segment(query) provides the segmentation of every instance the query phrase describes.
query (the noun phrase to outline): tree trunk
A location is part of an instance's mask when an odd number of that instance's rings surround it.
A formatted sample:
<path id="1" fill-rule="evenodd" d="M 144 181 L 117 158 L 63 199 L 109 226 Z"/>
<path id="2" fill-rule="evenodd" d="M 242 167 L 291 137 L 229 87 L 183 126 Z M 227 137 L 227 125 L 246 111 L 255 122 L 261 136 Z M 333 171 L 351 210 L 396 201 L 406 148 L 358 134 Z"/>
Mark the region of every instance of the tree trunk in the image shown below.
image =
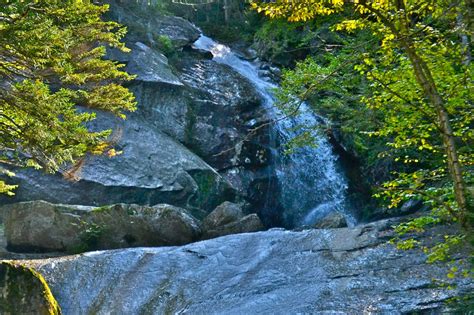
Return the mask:
<path id="1" fill-rule="evenodd" d="M 224 0 L 224 13 L 225 23 L 228 24 L 230 19 L 230 12 L 231 8 L 230 5 L 229 0 Z"/>
<path id="2" fill-rule="evenodd" d="M 464 57 L 463 64 L 467 66 L 471 63 L 472 56 L 471 54 L 470 43 L 470 39 L 468 35 L 464 31 L 460 33 L 461 42 L 461 46 L 463 50 Z M 466 17 L 464 17 L 462 13 L 459 13 L 457 19 L 457 27 L 462 30 L 465 26 L 469 31 L 469 18 L 470 14 L 466 12 Z"/>
<path id="3" fill-rule="evenodd" d="M 407 54 L 412 64 L 416 79 L 418 83 L 422 88 L 425 98 L 429 101 L 436 111 L 438 118 L 439 127 L 441 131 L 445 152 L 447 156 L 448 168 L 454 184 L 455 197 L 460 210 L 459 217 L 460 222 L 466 227 L 469 223 L 466 218 L 470 211 L 470 206 L 467 199 L 467 190 L 464 182 L 461 165 L 459 160 L 455 142 L 455 138 L 452 129 L 448 113 L 444 105 L 444 101 L 437 90 L 437 88 L 431 73 L 426 63 L 417 53 L 413 46 L 408 39 L 400 39 L 403 47 Z"/>

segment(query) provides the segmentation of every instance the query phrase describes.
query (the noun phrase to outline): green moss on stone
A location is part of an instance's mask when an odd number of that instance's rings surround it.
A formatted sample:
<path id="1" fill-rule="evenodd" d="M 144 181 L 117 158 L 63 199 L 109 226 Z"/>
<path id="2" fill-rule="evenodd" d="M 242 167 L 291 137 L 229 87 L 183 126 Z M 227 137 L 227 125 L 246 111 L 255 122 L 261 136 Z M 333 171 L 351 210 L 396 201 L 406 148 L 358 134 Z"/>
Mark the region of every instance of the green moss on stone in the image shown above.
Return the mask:
<path id="1" fill-rule="evenodd" d="M 50 289 L 43 276 L 32 268 L 17 263 L 4 261 L 0 263 L 0 313 L 5 315 L 10 314 L 44 314 L 51 315 L 61 314 L 61 308 L 52 294 Z"/>
<path id="2" fill-rule="evenodd" d="M 198 191 L 196 196 L 193 202 L 196 207 L 202 208 L 210 203 L 213 196 L 216 192 L 218 183 L 216 181 L 216 175 L 209 172 L 202 172 L 196 173 L 193 177 L 198 187 Z"/>
<path id="3" fill-rule="evenodd" d="M 95 213 L 106 212 L 112 209 L 113 206 L 107 205 L 108 206 L 103 206 L 92 209 L 91 212 Z"/>
<path id="4" fill-rule="evenodd" d="M 201 209 L 208 213 L 218 205 L 225 201 L 235 201 L 235 192 L 227 182 L 217 174 L 213 172 L 198 171 L 196 172 L 190 172 L 198 187 L 198 188 L 193 197 L 189 201 L 187 205 L 187 209 Z M 202 217 L 193 213 L 198 219 L 202 219 Z"/>

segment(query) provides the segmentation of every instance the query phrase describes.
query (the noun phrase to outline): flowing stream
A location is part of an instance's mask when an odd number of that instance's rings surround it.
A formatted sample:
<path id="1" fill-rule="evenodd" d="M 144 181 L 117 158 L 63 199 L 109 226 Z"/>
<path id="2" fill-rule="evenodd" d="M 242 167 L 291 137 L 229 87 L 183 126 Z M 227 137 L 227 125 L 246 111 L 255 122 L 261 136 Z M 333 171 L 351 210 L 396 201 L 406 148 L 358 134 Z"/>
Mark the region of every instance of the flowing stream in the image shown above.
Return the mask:
<path id="1" fill-rule="evenodd" d="M 294 227 L 313 224 L 332 211 L 338 211 L 344 214 L 350 226 L 356 223 L 348 208 L 348 203 L 346 199 L 347 181 L 337 162 L 337 156 L 333 153 L 332 148 L 325 136 L 319 133 L 315 136 L 314 146 L 306 146 L 299 148 L 291 154 L 285 154 L 285 147 L 281 146 L 277 149 L 275 170 L 281 190 L 279 200 L 284 210 L 283 218 L 288 226 Z M 203 35 L 193 44 L 194 48 L 211 52 L 215 61 L 229 66 L 238 72 L 252 83 L 263 98 L 271 119 L 275 120 L 274 127 L 277 131 L 278 143 L 286 143 L 301 132 L 301 126 L 307 126 L 311 127 L 320 125 L 324 120 L 313 113 L 305 103 L 301 105 L 299 114 L 285 119 L 279 119 L 283 115 L 275 105 L 275 100 L 272 92 L 277 86 L 268 79 L 259 75 L 259 64 L 241 59 L 228 47 L 219 43 Z"/>

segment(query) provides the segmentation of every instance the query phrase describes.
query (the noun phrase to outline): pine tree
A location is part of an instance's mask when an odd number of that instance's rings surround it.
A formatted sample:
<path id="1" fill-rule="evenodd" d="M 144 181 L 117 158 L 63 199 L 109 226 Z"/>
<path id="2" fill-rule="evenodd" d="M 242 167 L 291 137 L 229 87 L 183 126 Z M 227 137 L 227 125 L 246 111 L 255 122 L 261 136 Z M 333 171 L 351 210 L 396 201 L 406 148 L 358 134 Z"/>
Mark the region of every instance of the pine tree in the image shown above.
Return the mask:
<path id="1" fill-rule="evenodd" d="M 104 58 L 108 46 L 128 51 L 120 40 L 126 32 L 125 28 L 114 22 L 103 21 L 100 16 L 108 10 L 108 5 L 99 6 L 84 0 L 64 1 L 42 0 L 36 1 L 0 0 L 0 173 L 9 176 L 14 175 L 6 169 L 13 167 L 33 167 L 50 172 L 58 171 L 63 165 L 73 163 L 88 153 L 100 154 L 105 153 L 114 154 L 107 142 L 110 130 L 94 132 L 89 131 L 85 124 L 95 118 L 94 110 L 103 110 L 125 118 L 124 112 L 134 110 L 136 105 L 132 93 L 120 84 L 133 78 L 120 69 L 124 66 Z M 0 193 L 12 194 L 15 187 L 0 180 Z"/>

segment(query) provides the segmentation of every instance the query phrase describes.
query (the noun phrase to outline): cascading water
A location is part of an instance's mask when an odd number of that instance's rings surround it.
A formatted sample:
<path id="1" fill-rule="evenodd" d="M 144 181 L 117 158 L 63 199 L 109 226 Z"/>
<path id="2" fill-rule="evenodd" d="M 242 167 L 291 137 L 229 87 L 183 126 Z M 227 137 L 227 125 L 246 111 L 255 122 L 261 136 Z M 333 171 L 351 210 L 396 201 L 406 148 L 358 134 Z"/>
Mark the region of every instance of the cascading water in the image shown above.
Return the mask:
<path id="1" fill-rule="evenodd" d="M 355 221 L 348 211 L 346 197 L 347 183 L 345 178 L 338 168 L 337 157 L 332 151 L 331 145 L 323 135 L 319 134 L 315 139 L 315 146 L 304 146 L 289 154 L 285 154 L 284 147 L 279 147 L 277 152 L 275 169 L 281 190 L 280 202 L 284 210 L 283 217 L 287 226 L 294 227 L 313 224 L 330 212 L 338 211 L 344 214 L 349 224 L 353 225 Z M 321 124 L 322 119 L 314 114 L 304 102 L 300 107 L 299 114 L 283 119 L 280 111 L 275 105 L 275 101 L 272 91 L 278 87 L 267 79 L 259 75 L 259 65 L 239 58 L 229 47 L 218 43 L 206 36 L 202 36 L 193 44 L 194 48 L 211 52 L 214 61 L 228 65 L 250 81 L 262 96 L 266 107 L 274 123 L 279 143 L 285 143 L 296 136 L 301 126 L 317 126 Z"/>

